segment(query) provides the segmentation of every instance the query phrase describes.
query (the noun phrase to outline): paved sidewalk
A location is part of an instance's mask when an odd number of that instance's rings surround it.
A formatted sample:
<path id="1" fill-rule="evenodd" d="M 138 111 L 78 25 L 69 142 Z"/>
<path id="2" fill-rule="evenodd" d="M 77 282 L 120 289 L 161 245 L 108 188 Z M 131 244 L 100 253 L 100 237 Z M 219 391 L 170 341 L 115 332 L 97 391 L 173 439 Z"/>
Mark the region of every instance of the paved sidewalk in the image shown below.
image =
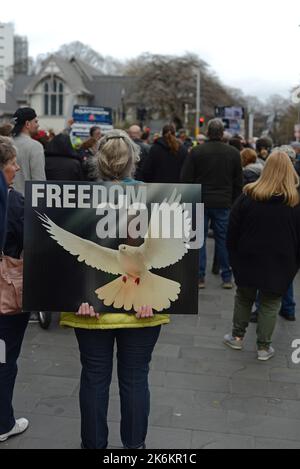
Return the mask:
<path id="1" fill-rule="evenodd" d="M 207 290 L 199 295 L 200 317 L 174 317 L 170 326 L 165 327 L 154 355 L 151 374 L 152 408 L 148 441 L 148 448 L 180 449 L 221 448 L 257 449 L 274 448 L 300 448 L 300 367 L 292 364 L 292 341 L 300 337 L 300 319 L 295 323 L 288 323 L 280 317 L 274 337 L 274 343 L 277 353 L 275 358 L 266 364 L 256 361 L 255 344 L 255 325 L 250 327 L 244 352 L 233 352 L 222 344 L 223 335 L 231 330 L 232 312 L 234 293 L 222 290 L 219 277 L 208 276 Z M 24 344 L 22 356 L 19 363 L 19 372 L 15 395 L 16 417 L 27 417 L 30 421 L 30 428 L 26 434 L 1 445 L 0 449 L 11 448 L 29 449 L 80 448 L 80 424 L 78 398 L 80 368 L 78 352 L 73 331 L 60 328 L 57 323 L 47 332 L 41 330 L 38 325 L 30 325 Z M 120 448 L 118 390 L 114 373 L 109 414 L 110 428 L 110 446 Z M 298 304 L 300 304 L 300 277 L 295 284 Z"/>

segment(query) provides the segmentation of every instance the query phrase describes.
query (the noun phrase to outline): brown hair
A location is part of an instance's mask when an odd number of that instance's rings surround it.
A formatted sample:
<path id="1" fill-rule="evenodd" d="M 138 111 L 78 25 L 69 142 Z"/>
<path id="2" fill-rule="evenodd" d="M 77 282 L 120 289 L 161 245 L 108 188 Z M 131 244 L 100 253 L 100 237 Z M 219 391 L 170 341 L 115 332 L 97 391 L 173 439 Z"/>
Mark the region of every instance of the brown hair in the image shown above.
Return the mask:
<path id="1" fill-rule="evenodd" d="M 254 149 L 246 148 L 241 153 L 242 166 L 245 167 L 251 164 L 253 164 L 257 162 L 257 155 Z"/>
<path id="2" fill-rule="evenodd" d="M 293 208 L 300 203 L 300 198 L 298 190 L 300 183 L 299 177 L 295 170 L 295 169 L 287 154 L 283 152 L 275 152 L 268 158 L 263 172 L 259 180 L 252 184 L 247 185 L 244 189 L 244 193 L 246 194 L 255 200 L 260 201 L 266 201 L 275 196 L 281 195 L 284 196 L 286 204 Z"/>
<path id="3" fill-rule="evenodd" d="M 173 125 L 165 125 L 163 129 L 162 135 L 170 149 L 172 153 L 177 154 L 178 151 L 180 147 L 180 143 L 178 141 L 176 137 L 176 133 L 175 128 Z"/>
<path id="4" fill-rule="evenodd" d="M 90 138 L 84 142 L 83 143 L 81 146 L 81 149 L 86 150 L 93 148 L 97 143 L 97 140 L 93 137 Z"/>
<path id="5" fill-rule="evenodd" d="M 13 126 L 11 124 L 7 123 L 0 126 L 0 136 L 11 137 L 12 135 Z"/>
<path id="6" fill-rule="evenodd" d="M 3 169 L 6 165 L 8 163 L 13 160 L 17 156 L 17 152 L 15 147 L 14 147 L 12 139 L 11 139 L 7 137 L 0 136 L 0 169 Z"/>

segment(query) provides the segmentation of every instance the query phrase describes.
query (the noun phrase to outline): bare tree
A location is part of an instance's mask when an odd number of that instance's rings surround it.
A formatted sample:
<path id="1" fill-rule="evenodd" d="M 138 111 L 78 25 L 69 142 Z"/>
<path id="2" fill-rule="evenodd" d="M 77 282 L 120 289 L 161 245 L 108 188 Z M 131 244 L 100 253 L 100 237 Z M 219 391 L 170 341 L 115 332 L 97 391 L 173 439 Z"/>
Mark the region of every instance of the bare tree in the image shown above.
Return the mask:
<path id="1" fill-rule="evenodd" d="M 266 109 L 268 117 L 267 124 L 270 136 L 271 136 L 275 143 L 283 143 L 285 137 L 283 134 L 283 122 L 288 111 L 290 107 L 290 101 L 280 95 L 276 94 L 271 96 L 268 100 L 266 104 Z"/>
<path id="2" fill-rule="evenodd" d="M 129 61 L 125 69 L 126 75 L 138 77 L 137 87 L 134 93 L 134 100 L 147 109 L 150 116 L 158 115 L 160 118 L 173 120 L 178 126 L 182 126 L 186 104 L 191 109 L 195 109 L 196 101 L 196 70 L 201 69 L 201 112 L 208 118 L 215 116 L 215 106 L 223 105 L 223 106 L 236 104 L 237 101 L 230 91 L 223 86 L 218 78 L 209 68 L 208 64 L 202 60 L 195 54 L 188 53 L 181 57 L 165 55 L 154 55 L 147 53 Z"/>

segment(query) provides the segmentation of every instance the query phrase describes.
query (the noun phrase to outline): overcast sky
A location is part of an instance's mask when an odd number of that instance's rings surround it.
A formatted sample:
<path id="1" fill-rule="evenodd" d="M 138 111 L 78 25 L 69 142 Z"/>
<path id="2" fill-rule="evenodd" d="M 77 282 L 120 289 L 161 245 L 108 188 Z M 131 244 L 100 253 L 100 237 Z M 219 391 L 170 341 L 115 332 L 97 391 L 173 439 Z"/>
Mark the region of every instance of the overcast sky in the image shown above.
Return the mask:
<path id="1" fill-rule="evenodd" d="M 299 57 L 300 35 L 300 0 L 286 0 L 275 3 L 270 0 L 186 0 L 182 1 L 162 0 L 153 0 L 146 2 L 138 0 L 90 0 L 83 2 L 56 0 L 49 2 L 16 0 L 10 4 L 8 1 L 0 14 L 0 22 L 14 21 L 16 34 L 28 35 L 31 56 L 57 50 L 62 44 L 77 40 L 89 45 L 103 55 L 110 55 L 120 59 L 131 58 L 145 52 L 180 55 L 187 51 L 195 52 L 208 62 L 224 83 L 241 88 L 245 93 L 264 98 L 271 94 L 280 93 L 289 96 L 289 90 L 300 82 L 300 61 Z"/>

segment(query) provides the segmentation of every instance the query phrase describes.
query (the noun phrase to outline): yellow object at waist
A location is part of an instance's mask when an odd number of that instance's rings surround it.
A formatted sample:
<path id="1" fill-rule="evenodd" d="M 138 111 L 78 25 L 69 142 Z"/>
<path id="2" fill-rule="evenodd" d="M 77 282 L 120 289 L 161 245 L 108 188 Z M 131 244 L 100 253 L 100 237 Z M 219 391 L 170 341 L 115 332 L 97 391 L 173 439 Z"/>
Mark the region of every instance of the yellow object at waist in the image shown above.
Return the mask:
<path id="1" fill-rule="evenodd" d="M 60 324 L 62 326 L 74 328 L 96 330 L 98 329 L 103 330 L 126 329 L 133 329 L 150 327 L 154 327 L 170 323 L 170 315 L 155 315 L 154 317 L 146 319 L 138 319 L 132 314 L 102 314 L 99 319 L 88 317 L 77 316 L 73 313 L 62 313 Z"/>

